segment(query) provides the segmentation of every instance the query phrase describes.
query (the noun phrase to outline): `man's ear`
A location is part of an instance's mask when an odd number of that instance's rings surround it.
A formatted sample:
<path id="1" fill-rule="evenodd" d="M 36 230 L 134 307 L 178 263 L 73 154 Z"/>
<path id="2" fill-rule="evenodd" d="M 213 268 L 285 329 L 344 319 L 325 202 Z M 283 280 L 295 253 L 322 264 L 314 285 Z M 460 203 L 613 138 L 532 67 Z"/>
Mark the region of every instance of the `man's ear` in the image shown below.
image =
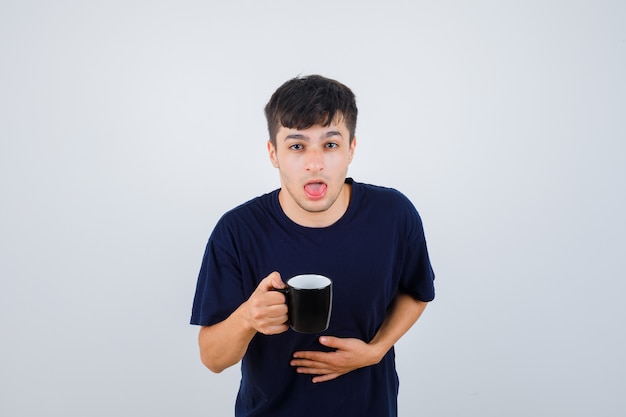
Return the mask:
<path id="1" fill-rule="evenodd" d="M 355 149 L 357 144 L 357 140 L 356 136 L 354 136 L 351 141 L 350 146 L 349 156 L 348 163 L 351 163 L 354 155 Z"/>
<path id="2" fill-rule="evenodd" d="M 277 161 L 276 152 L 276 148 L 270 139 L 269 141 L 268 139 L 267 145 L 268 153 L 272 164 L 275 168 L 279 168 L 278 159 Z"/>

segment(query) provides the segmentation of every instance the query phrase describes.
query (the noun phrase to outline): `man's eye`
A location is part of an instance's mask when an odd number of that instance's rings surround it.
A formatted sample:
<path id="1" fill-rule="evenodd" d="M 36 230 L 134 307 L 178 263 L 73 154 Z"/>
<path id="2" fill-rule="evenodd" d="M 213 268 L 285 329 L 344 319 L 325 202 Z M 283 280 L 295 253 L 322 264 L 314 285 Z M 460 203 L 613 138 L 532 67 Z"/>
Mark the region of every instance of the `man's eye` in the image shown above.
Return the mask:
<path id="1" fill-rule="evenodd" d="M 325 145 L 327 149 L 328 148 L 337 148 L 339 144 L 331 142 Z"/>
<path id="2" fill-rule="evenodd" d="M 304 147 L 300 144 L 292 144 L 294 145 L 290 145 L 289 149 L 296 150 L 300 150 Z"/>

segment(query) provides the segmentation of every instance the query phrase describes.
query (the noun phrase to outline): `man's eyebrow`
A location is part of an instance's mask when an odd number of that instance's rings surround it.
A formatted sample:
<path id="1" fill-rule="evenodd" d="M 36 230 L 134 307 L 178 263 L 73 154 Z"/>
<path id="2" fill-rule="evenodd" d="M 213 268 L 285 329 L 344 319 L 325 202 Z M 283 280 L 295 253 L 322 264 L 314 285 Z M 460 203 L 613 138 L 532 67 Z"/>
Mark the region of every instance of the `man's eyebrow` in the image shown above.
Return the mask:
<path id="1" fill-rule="evenodd" d="M 308 140 L 308 137 L 302 134 L 295 133 L 293 134 L 287 135 L 285 138 L 285 140 L 291 139 L 302 140 Z"/>
<path id="2" fill-rule="evenodd" d="M 303 134 L 298 133 L 294 133 L 286 136 L 284 140 L 309 140 L 309 137 Z M 323 136 L 324 138 L 328 138 L 332 137 L 337 136 L 343 137 L 340 131 L 334 130 L 326 132 Z"/>

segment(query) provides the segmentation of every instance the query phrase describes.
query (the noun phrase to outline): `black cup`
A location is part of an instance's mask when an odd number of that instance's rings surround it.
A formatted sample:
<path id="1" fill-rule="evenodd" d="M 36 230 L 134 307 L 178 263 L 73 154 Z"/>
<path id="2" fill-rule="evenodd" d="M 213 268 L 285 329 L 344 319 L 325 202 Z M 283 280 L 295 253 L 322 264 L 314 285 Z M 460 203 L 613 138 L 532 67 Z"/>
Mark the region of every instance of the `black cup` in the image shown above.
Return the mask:
<path id="1" fill-rule="evenodd" d="M 286 301 L 288 308 L 288 323 L 293 330 L 300 333 L 318 333 L 327 329 L 329 325 L 332 307 L 332 283 L 331 279 L 322 275 L 311 274 L 293 276 L 287 282 L 287 288 L 279 290 L 277 290 L 285 294 Z"/>

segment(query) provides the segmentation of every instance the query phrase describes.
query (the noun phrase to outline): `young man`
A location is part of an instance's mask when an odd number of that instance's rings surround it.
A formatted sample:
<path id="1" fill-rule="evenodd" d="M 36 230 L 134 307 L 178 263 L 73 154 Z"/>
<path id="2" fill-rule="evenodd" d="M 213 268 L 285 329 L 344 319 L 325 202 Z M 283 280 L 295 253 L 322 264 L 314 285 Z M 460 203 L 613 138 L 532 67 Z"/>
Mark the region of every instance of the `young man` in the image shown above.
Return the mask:
<path id="1" fill-rule="evenodd" d="M 353 92 L 341 83 L 319 76 L 290 79 L 274 93 L 265 109 L 270 137 L 267 147 L 272 164 L 279 172 L 281 188 L 256 198 L 226 213 L 217 224 L 208 242 L 198 280 L 191 320 L 192 324 L 200 325 L 199 343 L 202 362 L 212 371 L 219 372 L 241 361 L 242 379 L 235 407 L 235 416 L 307 417 L 396 416 L 398 387 L 393 345 L 418 319 L 429 301 L 434 298 L 433 275 L 420 217 L 408 199 L 396 190 L 356 182 L 346 175 L 355 151 L 357 109 Z M 313 335 L 296 333 L 286 325 L 288 310 L 283 293 L 272 290 L 286 287 L 283 280 L 302 273 L 318 273 L 333 279 L 333 305 L 330 325 L 326 331 Z"/>

